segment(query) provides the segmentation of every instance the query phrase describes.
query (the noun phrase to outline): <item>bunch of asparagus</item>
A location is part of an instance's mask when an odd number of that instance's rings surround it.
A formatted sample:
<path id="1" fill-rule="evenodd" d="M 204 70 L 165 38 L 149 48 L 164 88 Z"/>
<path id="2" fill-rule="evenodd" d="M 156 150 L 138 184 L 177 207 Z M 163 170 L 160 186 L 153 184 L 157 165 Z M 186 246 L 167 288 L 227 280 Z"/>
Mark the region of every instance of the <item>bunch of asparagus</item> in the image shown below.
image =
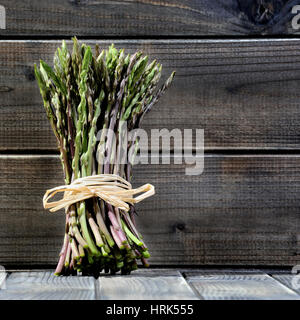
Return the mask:
<path id="1" fill-rule="evenodd" d="M 130 182 L 132 175 L 132 160 L 128 159 L 127 163 L 120 162 L 122 139 L 122 126 L 126 122 L 128 132 L 139 127 L 144 116 L 159 99 L 172 82 L 174 72 L 160 89 L 156 91 L 161 75 L 162 66 L 155 61 L 148 63 L 148 57 L 139 52 L 125 55 L 124 50 L 118 50 L 112 45 L 106 50 L 100 51 L 96 44 L 94 56 L 91 47 L 84 44 L 80 46 L 76 38 L 73 38 L 73 51 L 70 53 L 65 42 L 57 50 L 54 56 L 54 69 L 41 60 L 39 68 L 35 65 L 35 73 L 46 112 L 57 141 L 65 177 L 65 183 L 69 184 L 76 179 L 97 174 L 116 174 Z M 138 258 L 147 268 L 150 255 L 141 234 L 137 230 L 134 215 L 136 214 L 134 206 L 130 205 L 129 212 L 121 211 L 97 197 L 70 206 L 66 211 L 66 226 L 63 246 L 55 273 L 57 275 L 74 275 L 79 274 L 99 276 L 102 271 L 113 274 L 121 270 L 121 274 L 127 274 L 136 269 Z M 127 150 L 134 148 L 133 158 L 138 149 L 138 136 L 127 143 Z M 116 140 L 110 132 L 115 132 Z M 110 129 L 106 135 L 104 129 Z M 100 129 L 102 134 L 97 136 Z"/>

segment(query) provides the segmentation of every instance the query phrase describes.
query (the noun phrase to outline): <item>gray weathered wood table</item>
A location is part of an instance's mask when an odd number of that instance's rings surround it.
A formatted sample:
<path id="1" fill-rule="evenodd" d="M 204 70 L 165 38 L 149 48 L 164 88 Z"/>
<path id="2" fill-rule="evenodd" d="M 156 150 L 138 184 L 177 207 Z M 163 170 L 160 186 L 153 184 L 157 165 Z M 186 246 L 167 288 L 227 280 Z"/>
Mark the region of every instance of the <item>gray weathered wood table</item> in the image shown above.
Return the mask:
<path id="1" fill-rule="evenodd" d="M 102 276 L 97 280 L 92 277 L 55 277 L 50 270 L 13 271 L 8 273 L 6 279 L 2 276 L 0 280 L 0 300 L 118 300 L 231 300 L 300 300 L 300 286 L 295 285 L 295 276 L 287 271 L 279 271 L 251 269 L 239 269 L 235 270 L 229 269 L 151 269 L 137 271 L 131 276 Z"/>

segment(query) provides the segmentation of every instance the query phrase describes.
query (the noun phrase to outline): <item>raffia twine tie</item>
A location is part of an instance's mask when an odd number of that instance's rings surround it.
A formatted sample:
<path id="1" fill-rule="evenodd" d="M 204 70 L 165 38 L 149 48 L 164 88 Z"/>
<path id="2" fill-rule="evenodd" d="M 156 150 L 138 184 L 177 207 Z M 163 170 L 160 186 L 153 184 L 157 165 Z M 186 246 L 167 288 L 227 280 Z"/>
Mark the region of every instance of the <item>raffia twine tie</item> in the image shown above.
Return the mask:
<path id="1" fill-rule="evenodd" d="M 150 184 L 146 184 L 136 189 L 132 189 L 132 186 L 129 182 L 117 175 L 111 174 L 101 174 L 80 178 L 75 180 L 69 185 L 65 185 L 47 190 L 43 198 L 43 204 L 45 209 L 50 209 L 51 212 L 55 212 L 63 208 L 67 208 L 72 204 L 95 197 L 98 197 L 115 207 L 125 211 L 129 211 L 129 204 L 135 204 L 155 194 L 154 186 Z M 49 202 L 50 199 L 54 197 L 58 193 L 64 192 L 63 198 L 57 201 Z M 141 194 L 134 198 L 135 194 Z"/>

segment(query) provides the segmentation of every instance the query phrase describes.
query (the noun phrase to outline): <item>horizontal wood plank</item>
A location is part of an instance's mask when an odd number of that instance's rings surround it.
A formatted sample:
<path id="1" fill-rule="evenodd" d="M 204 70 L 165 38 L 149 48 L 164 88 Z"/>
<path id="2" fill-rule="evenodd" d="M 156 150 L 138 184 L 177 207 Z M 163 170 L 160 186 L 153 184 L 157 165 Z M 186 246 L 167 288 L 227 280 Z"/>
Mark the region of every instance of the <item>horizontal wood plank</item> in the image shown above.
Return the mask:
<path id="1" fill-rule="evenodd" d="M 60 277 L 54 276 L 52 272 L 38 272 L 32 271 L 30 272 L 22 272 L 12 273 L 8 278 L 6 282 L 6 287 L 4 290 L 0 290 L 0 300 L 95 300 L 95 280 L 91 277 Z"/>
<path id="2" fill-rule="evenodd" d="M 141 48 L 152 58 L 157 58 L 165 66 L 163 74 L 165 78 L 172 70 L 177 70 L 177 75 L 171 88 L 145 119 L 143 126 L 149 134 L 150 128 L 161 129 L 204 129 L 205 143 L 206 150 L 219 149 L 300 149 L 299 135 L 300 127 L 300 106 L 299 79 L 300 61 L 297 53 L 300 49 L 300 40 L 249 40 L 245 41 L 163 40 L 115 41 L 117 48 L 125 47 L 129 53 Z M 0 113 L 0 151 L 15 150 L 57 150 L 56 142 L 45 114 L 33 72 L 33 64 L 41 59 L 51 63 L 55 49 L 60 43 L 56 41 L 0 41 Z M 100 41 L 101 47 L 107 47 L 111 41 Z M 96 42 L 88 41 L 92 46 Z M 187 148 L 192 146 L 188 143 Z"/>
<path id="3" fill-rule="evenodd" d="M 152 276 L 148 276 L 146 272 L 145 276 L 135 274 L 131 276 L 107 276 L 98 278 L 97 285 L 99 286 L 98 291 L 100 300 L 198 300 L 198 298 L 191 288 L 186 282 L 184 278 L 179 274 L 176 276 L 169 276 L 171 275 L 164 276 L 162 271 L 162 275 Z"/>
<path id="4" fill-rule="evenodd" d="M 187 1 L 171 0 L 162 1 L 146 0 L 116 1 L 104 0 L 54 0 L 50 2 L 45 0 L 25 0 L 21 2 L 16 0 L 2 0 L 1 4 L 6 8 L 6 29 L 1 31 L 1 35 L 26 35 L 85 36 L 95 37 L 112 36 L 201 36 L 224 35 L 275 34 L 289 34 L 297 31 L 292 28 L 291 20 L 294 15 L 291 11 L 294 5 L 299 4 L 298 0 L 272 0 L 265 2 L 253 0 L 228 0 L 224 1 L 212 0 L 191 0 Z"/>
<path id="5" fill-rule="evenodd" d="M 139 229 L 151 251 L 152 257 L 150 261 L 152 265 L 272 265 L 291 266 L 300 262 L 298 253 L 299 220 L 300 156 L 246 156 L 206 155 L 204 173 L 198 176 L 185 176 L 185 165 L 137 165 L 134 170 L 134 185 L 138 186 L 148 182 L 156 186 L 156 195 L 136 206 L 139 214 L 137 220 Z M 33 265 L 55 264 L 62 243 L 64 230 L 64 216 L 63 212 L 49 213 L 42 208 L 42 197 L 45 190 L 63 184 L 62 171 L 58 156 L 0 156 L 0 265 Z"/>
<path id="6" fill-rule="evenodd" d="M 300 296 L 271 277 L 266 274 L 262 274 L 235 272 L 227 273 L 225 269 L 224 271 L 213 273 L 208 271 L 206 272 L 197 272 L 187 276 L 187 282 L 196 289 L 205 300 L 293 300 L 300 300 Z"/>

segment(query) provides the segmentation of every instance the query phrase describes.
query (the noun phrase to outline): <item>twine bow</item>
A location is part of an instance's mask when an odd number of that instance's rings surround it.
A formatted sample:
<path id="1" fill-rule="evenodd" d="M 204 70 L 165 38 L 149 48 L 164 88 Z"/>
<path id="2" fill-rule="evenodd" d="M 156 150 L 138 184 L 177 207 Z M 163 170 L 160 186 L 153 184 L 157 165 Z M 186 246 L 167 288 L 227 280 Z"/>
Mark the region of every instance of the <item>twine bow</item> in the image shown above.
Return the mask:
<path id="1" fill-rule="evenodd" d="M 75 180 L 69 185 L 61 186 L 47 190 L 43 198 L 43 204 L 45 209 L 50 209 L 51 212 L 55 212 L 63 208 L 67 208 L 72 204 L 94 197 L 98 197 L 115 207 L 127 212 L 130 209 L 128 204 L 135 204 L 155 194 L 154 186 L 150 184 L 146 184 L 136 189 L 132 189 L 132 186 L 129 182 L 117 175 L 111 174 L 101 174 L 80 178 Z M 56 194 L 64 192 L 63 198 L 57 201 L 49 202 Z M 134 198 L 135 194 L 141 194 Z"/>

